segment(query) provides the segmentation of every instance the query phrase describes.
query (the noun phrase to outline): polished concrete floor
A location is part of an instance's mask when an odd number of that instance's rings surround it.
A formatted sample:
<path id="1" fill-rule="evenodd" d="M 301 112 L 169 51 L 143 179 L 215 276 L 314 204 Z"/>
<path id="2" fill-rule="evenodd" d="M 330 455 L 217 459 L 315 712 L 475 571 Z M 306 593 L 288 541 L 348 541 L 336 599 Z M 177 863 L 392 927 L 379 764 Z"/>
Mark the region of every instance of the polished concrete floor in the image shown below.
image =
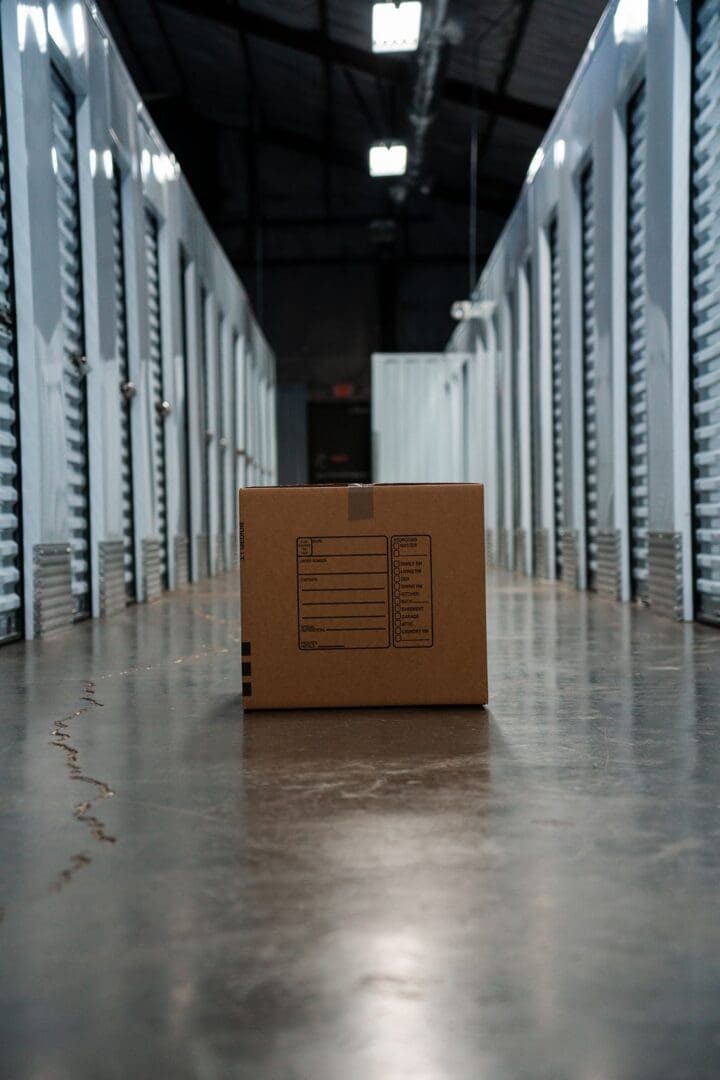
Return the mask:
<path id="1" fill-rule="evenodd" d="M 246 1078 L 253 1080 L 597 1080 L 720 1077 L 720 635 L 707 627 L 673 625 L 651 613 L 497 573 L 489 595 L 492 709 L 242 714 L 237 592 L 233 575 L 183 591 L 110 620 L 87 623 L 54 642 L 9 646 L 0 652 L 0 1075 L 3 1080 Z"/>

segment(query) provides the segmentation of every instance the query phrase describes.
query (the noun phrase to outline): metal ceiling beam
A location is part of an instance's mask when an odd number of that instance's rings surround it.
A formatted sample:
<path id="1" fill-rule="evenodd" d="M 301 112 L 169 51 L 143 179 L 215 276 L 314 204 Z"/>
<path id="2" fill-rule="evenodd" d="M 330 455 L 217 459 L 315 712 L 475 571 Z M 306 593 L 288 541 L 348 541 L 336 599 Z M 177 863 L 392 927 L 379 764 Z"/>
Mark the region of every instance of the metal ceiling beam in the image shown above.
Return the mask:
<path id="1" fill-rule="evenodd" d="M 258 144 L 289 150 L 324 161 L 327 151 L 323 141 L 289 129 L 266 128 L 255 133 Z M 506 217 L 517 200 L 517 188 L 503 179 L 486 176 L 480 183 L 478 192 L 484 211 Z M 367 176 L 367 161 L 365 155 L 334 145 L 331 150 L 331 160 L 333 164 L 344 166 Z M 433 197 L 449 202 L 467 206 L 467 192 L 465 188 L 453 188 L 437 185 L 432 192 Z M 246 126 L 220 123 L 217 127 L 245 134 L 247 130 Z M 208 117 L 207 122 L 212 124 L 212 118 Z"/>
<path id="2" fill-rule="evenodd" d="M 344 42 L 326 37 L 316 29 L 298 28 L 261 14 L 243 10 L 231 0 L 161 0 L 167 6 L 236 29 L 295 51 L 387 81 L 407 84 L 409 69 L 406 61 L 381 54 L 375 54 Z M 504 94 L 493 92 L 453 78 L 446 78 L 443 83 L 442 94 L 443 100 L 520 122 L 543 130 L 547 128 L 554 114 L 552 109 Z"/>
<path id="3" fill-rule="evenodd" d="M 528 24 L 534 0 L 519 0 L 514 30 L 508 44 L 496 85 L 496 95 L 502 96 L 512 76 L 517 58 Z M 477 165 L 481 166 L 497 122 L 501 114 L 496 111 L 490 111 L 488 118 L 479 143 L 477 154 Z"/>
<path id="4" fill-rule="evenodd" d="M 388 132 L 383 130 L 382 124 L 378 124 L 372 112 L 352 71 L 347 68 L 343 68 L 343 75 L 374 139 L 379 140 L 388 135 Z"/>

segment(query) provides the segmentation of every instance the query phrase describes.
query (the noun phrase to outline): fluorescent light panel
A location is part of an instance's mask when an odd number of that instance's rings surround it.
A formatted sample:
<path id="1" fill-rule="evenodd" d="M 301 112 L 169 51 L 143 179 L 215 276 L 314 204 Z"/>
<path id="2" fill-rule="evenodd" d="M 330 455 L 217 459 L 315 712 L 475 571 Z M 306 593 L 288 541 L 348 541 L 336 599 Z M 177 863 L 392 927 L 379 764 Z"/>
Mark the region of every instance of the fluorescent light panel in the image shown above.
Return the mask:
<path id="1" fill-rule="evenodd" d="M 613 30 L 616 44 L 642 36 L 647 30 L 648 22 L 648 0 L 620 0 L 615 11 L 613 19 Z"/>
<path id="2" fill-rule="evenodd" d="M 404 175 L 407 167 L 407 144 L 396 142 L 394 143 L 379 143 L 371 146 L 369 152 L 369 169 L 371 177 L 394 176 Z"/>
<path id="3" fill-rule="evenodd" d="M 372 52 L 379 53 L 413 51 L 417 49 L 420 33 L 422 6 L 420 0 L 405 0 L 401 3 L 383 2 L 373 4 L 372 19 Z"/>

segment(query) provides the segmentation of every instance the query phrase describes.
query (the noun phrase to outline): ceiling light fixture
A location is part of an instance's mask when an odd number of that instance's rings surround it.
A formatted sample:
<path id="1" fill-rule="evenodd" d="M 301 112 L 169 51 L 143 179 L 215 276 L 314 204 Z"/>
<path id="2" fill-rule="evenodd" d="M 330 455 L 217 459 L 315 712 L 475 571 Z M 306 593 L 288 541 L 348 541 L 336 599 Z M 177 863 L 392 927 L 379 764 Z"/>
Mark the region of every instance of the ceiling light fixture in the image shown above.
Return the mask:
<path id="1" fill-rule="evenodd" d="M 382 2 L 373 4 L 372 15 L 372 52 L 377 53 L 387 53 L 413 51 L 417 49 L 419 43 L 422 8 L 421 0 L 403 0 L 403 2 Z"/>
<path id="2" fill-rule="evenodd" d="M 372 177 L 395 176 L 400 176 L 405 174 L 407 167 L 407 158 L 408 152 L 406 144 L 401 142 L 380 142 L 372 145 L 369 150 L 369 172 Z"/>
<path id="3" fill-rule="evenodd" d="M 647 31 L 648 21 L 648 0 L 620 0 L 615 11 L 613 19 L 613 31 L 615 40 L 617 44 L 640 37 Z"/>

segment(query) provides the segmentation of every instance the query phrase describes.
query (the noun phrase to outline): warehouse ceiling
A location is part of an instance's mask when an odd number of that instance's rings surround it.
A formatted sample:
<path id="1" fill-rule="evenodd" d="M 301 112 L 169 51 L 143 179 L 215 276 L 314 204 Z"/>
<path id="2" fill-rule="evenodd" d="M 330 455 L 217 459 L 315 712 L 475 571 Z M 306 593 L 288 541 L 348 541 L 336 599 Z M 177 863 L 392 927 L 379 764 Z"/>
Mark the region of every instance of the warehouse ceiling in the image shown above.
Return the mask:
<path id="1" fill-rule="evenodd" d="M 279 267 L 390 263 L 456 267 L 452 288 L 468 293 L 472 246 L 479 271 L 513 205 L 532 156 L 562 96 L 603 9 L 603 0 L 424 0 L 422 48 L 416 53 L 383 55 L 371 51 L 371 0 L 100 0 L 103 13 L 153 117 L 180 163 L 228 254 L 245 278 Z M 368 176 L 367 149 L 373 141 L 394 137 L 409 141 L 413 171 L 410 184 Z M 477 231 L 470 235 L 470 164 L 473 136 L 477 153 Z M 417 109 L 430 123 L 424 132 L 409 117 Z M 449 303 L 456 295 L 442 298 L 445 328 Z M 435 20 L 443 27 L 441 36 L 428 33 Z"/>

